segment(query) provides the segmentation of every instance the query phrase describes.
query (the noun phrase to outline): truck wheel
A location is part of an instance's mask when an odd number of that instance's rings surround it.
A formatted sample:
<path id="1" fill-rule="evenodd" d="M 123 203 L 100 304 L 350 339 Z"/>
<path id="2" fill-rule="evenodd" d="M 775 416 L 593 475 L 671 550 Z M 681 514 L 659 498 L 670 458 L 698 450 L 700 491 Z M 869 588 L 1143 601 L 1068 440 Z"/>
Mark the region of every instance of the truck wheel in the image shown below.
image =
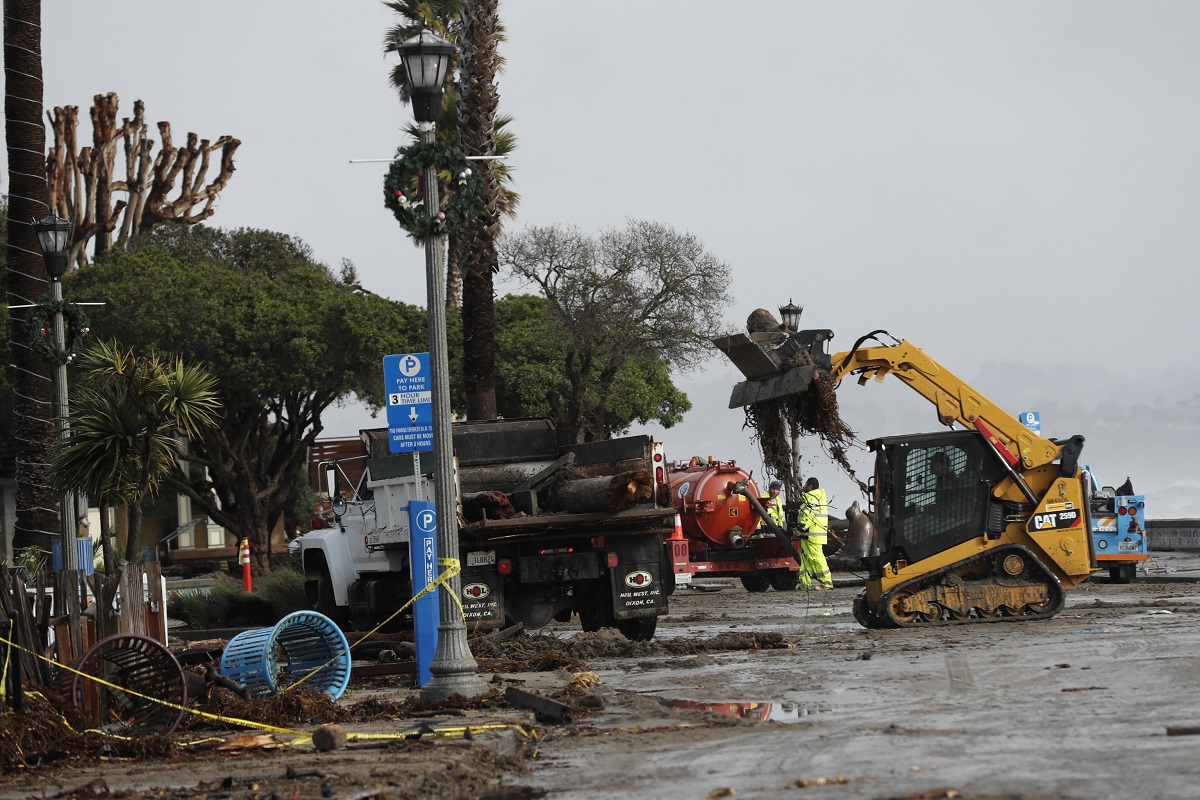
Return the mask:
<path id="1" fill-rule="evenodd" d="M 619 619 L 615 621 L 615 627 L 628 639 L 632 641 L 650 641 L 655 634 L 658 616 L 647 616 L 627 619 Z"/>
<path id="2" fill-rule="evenodd" d="M 1128 563 L 1130 564 L 1119 564 L 1109 567 L 1109 579 L 1111 583 L 1122 584 L 1129 584 L 1136 578 L 1136 564 Z"/>
<path id="3" fill-rule="evenodd" d="M 327 568 L 322 567 L 317 577 L 317 599 L 315 605 L 315 610 L 333 621 L 339 628 L 348 629 L 349 616 L 348 609 L 339 607 L 335 603 L 335 597 L 331 578 Z"/>
<path id="4" fill-rule="evenodd" d="M 785 568 L 770 570 L 769 579 L 771 587 L 777 591 L 795 591 L 799 583 L 799 573 Z"/>
<path id="5" fill-rule="evenodd" d="M 580 598 L 580 605 L 576 608 L 583 631 L 592 632 L 611 627 L 613 623 L 611 593 L 608 589 L 606 582 L 601 581 L 589 591 Z"/>
<path id="6" fill-rule="evenodd" d="M 771 585 L 771 579 L 768 571 L 758 571 L 745 573 L 740 576 L 741 582 L 746 591 L 753 593 L 759 593 L 767 591 Z"/>

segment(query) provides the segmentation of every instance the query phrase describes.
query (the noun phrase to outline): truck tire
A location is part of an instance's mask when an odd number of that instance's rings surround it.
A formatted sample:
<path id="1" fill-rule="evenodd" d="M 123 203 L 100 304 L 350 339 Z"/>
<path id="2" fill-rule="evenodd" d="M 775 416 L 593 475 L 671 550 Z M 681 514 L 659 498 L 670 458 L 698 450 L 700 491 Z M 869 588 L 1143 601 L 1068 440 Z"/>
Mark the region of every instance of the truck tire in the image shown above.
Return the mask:
<path id="1" fill-rule="evenodd" d="M 771 587 L 777 591 L 795 591 L 799 583 L 799 573 L 785 568 L 771 570 L 769 574 L 769 579 Z"/>
<path id="2" fill-rule="evenodd" d="M 1132 563 L 1121 563 L 1109 567 L 1109 582 L 1117 584 L 1127 584 L 1132 583 L 1136 576 L 1136 564 Z"/>
<path id="3" fill-rule="evenodd" d="M 607 627 L 611 627 L 613 623 L 611 591 L 608 587 L 606 579 L 600 579 L 594 583 L 586 593 L 581 593 L 580 602 L 576 610 L 578 614 L 583 632 L 595 632 Z"/>
<path id="4" fill-rule="evenodd" d="M 747 573 L 743 573 L 740 577 L 741 582 L 746 591 L 753 593 L 759 593 L 767 591 L 771 586 L 771 579 L 770 575 L 767 571 L 762 570 Z"/>
<path id="5" fill-rule="evenodd" d="M 317 599 L 314 610 L 330 619 L 340 628 L 344 630 L 348 629 L 349 618 L 348 609 L 336 606 L 331 577 L 326 567 L 322 566 L 317 577 Z"/>
<path id="6" fill-rule="evenodd" d="M 632 641 L 650 641 L 655 635 L 658 616 L 644 616 L 627 619 L 619 619 L 615 621 L 615 627 L 628 639 Z"/>

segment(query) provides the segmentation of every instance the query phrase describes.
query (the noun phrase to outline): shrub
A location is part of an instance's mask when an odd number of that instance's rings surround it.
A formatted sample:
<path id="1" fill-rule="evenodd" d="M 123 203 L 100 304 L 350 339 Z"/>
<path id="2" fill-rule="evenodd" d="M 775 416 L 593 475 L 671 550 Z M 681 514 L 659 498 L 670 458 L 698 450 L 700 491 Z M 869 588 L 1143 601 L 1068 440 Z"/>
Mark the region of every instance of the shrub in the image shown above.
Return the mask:
<path id="1" fill-rule="evenodd" d="M 240 627 L 270 627 L 291 612 L 307 608 L 304 590 L 304 575 L 291 560 L 279 563 L 272 572 L 256 581 L 253 593 L 247 593 L 239 580 L 223 575 L 214 575 L 213 584 L 207 590 L 172 592 L 168 600 L 168 615 L 185 622 L 193 629 Z"/>

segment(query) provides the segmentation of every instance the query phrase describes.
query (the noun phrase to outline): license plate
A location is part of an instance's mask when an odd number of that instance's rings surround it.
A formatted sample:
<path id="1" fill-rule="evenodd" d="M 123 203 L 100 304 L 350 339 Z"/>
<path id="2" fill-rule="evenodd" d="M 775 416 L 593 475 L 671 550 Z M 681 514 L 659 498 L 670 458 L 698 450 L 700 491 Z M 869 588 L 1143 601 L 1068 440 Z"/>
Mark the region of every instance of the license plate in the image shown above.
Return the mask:
<path id="1" fill-rule="evenodd" d="M 472 551 L 467 553 L 466 566 L 470 567 L 495 565 L 496 561 L 496 555 L 493 549 L 488 551 Z"/>
<path id="2" fill-rule="evenodd" d="M 1139 543 L 1135 541 L 1118 541 L 1118 552 L 1137 552 L 1139 549 Z"/>

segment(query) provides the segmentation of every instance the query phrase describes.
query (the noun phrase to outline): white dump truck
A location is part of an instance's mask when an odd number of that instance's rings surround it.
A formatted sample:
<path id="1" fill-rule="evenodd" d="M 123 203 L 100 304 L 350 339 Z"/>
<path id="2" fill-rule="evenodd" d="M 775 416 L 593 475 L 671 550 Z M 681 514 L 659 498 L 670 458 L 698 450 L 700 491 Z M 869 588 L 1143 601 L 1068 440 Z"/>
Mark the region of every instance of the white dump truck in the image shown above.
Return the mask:
<path id="1" fill-rule="evenodd" d="M 552 423 L 546 420 L 501 420 L 453 425 L 459 522 L 462 599 L 468 630 L 496 628 L 520 621 L 528 630 L 577 615 L 585 631 L 613 626 L 633 640 L 650 640 L 675 584 L 663 540 L 673 533 L 676 510 L 669 500 L 662 446 L 645 435 L 560 447 Z M 411 538 L 408 508 L 420 483 L 422 499 L 433 500 L 433 452 L 422 453 L 418 465 L 411 454 L 389 454 L 387 428 L 361 432 L 370 453 L 360 486 L 334 486 L 336 525 L 307 533 L 301 540 L 307 597 L 314 608 L 346 627 L 368 629 L 389 617 L 412 597 L 409 544 Z M 339 475 L 338 463 L 330 462 L 327 474 Z"/>

